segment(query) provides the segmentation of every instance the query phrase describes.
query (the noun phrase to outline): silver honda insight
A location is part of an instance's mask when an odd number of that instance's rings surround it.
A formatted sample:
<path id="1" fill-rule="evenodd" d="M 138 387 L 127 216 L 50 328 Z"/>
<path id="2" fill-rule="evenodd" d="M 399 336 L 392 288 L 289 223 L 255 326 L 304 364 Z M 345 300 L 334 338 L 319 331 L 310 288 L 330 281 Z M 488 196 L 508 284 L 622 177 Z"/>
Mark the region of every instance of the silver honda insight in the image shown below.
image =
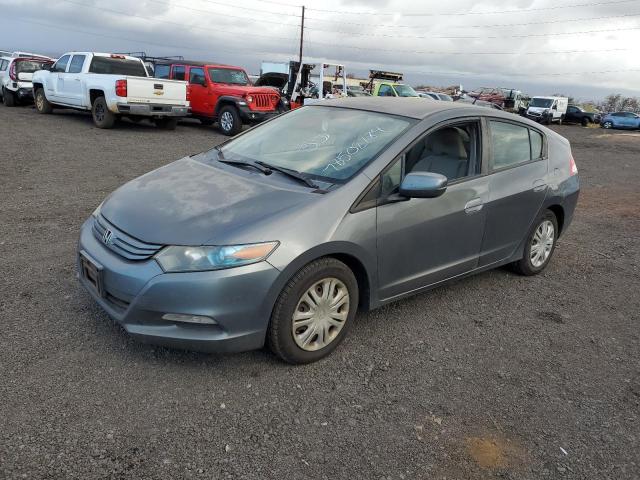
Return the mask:
<path id="1" fill-rule="evenodd" d="M 276 355 L 290 363 L 316 361 L 332 352 L 345 337 L 358 309 L 367 310 L 464 276 L 508 264 L 523 275 L 536 275 L 548 266 L 558 239 L 571 222 L 578 197 L 579 180 L 568 140 L 546 128 L 515 115 L 478 107 L 417 99 L 364 97 L 328 101 L 294 110 L 249 130 L 211 150 L 179 160 L 129 182 L 111 194 L 82 226 L 78 249 L 78 277 L 88 292 L 128 333 L 146 342 L 191 350 L 228 352 L 255 349 L 267 344 Z"/>

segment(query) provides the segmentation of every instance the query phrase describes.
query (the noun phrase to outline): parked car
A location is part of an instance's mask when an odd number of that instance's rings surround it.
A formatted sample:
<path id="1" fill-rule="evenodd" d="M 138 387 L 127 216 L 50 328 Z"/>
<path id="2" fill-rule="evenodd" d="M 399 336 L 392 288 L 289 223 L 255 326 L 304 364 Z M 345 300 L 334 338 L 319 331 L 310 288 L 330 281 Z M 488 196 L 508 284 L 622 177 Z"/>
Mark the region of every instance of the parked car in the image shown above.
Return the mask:
<path id="1" fill-rule="evenodd" d="M 27 101 L 33 101 L 33 88 L 32 81 L 33 73 L 39 70 L 47 68 L 54 62 L 52 60 L 35 57 L 0 57 L 0 96 L 5 106 L 11 107 Z"/>
<path id="2" fill-rule="evenodd" d="M 613 128 L 628 129 L 640 129 L 640 115 L 632 112 L 614 112 L 605 115 L 600 122 L 602 128 L 609 129 Z"/>
<path id="3" fill-rule="evenodd" d="M 558 238 L 571 223 L 580 185 L 568 140 L 527 119 L 495 110 L 445 102 L 423 102 L 401 98 L 392 102 L 373 97 L 334 99 L 292 111 L 244 133 L 214 149 L 176 161 L 125 184 L 108 197 L 82 226 L 78 246 L 79 280 L 101 307 L 133 336 L 150 343 L 204 351 L 240 351 L 261 347 L 266 341 L 277 355 L 291 363 L 311 362 L 331 353 L 344 338 L 358 309 L 372 309 L 464 276 L 511 263 L 520 274 L 535 275 L 548 266 Z"/>
<path id="4" fill-rule="evenodd" d="M 169 63 L 157 63 L 155 69 L 155 77 L 160 78 L 188 80 L 191 105 L 190 114 L 206 125 L 210 125 L 218 121 L 220 129 L 225 135 L 233 136 L 239 132 L 244 124 L 255 123 L 282 113 L 281 96 L 276 89 L 269 87 L 257 87 L 252 85 L 244 68 L 205 62 L 177 61 Z"/>
<path id="5" fill-rule="evenodd" d="M 458 98 L 455 102 L 461 104 L 466 104 L 483 107 L 503 111 L 502 107 L 495 103 L 477 99 L 469 96 L 464 94 Z"/>
<path id="6" fill-rule="evenodd" d="M 91 111 L 94 124 L 99 128 L 112 128 L 118 117 L 125 116 L 135 120 L 146 118 L 153 120 L 158 127 L 171 130 L 176 128 L 178 118 L 186 116 L 188 112 L 187 83 L 183 81 L 160 80 L 150 77 L 141 59 L 127 55 L 86 52 L 71 52 L 63 55 L 47 70 L 41 70 L 33 73 L 33 84 L 36 108 L 39 113 L 47 114 L 52 112 L 54 108 L 70 108 Z"/>
<path id="7" fill-rule="evenodd" d="M 440 101 L 450 101 L 450 102 L 454 101 L 452 97 L 446 94 L 437 92 L 427 91 L 420 91 L 422 92 L 417 92 L 420 97 L 427 98 L 427 97 Z"/>
<path id="8" fill-rule="evenodd" d="M 587 126 L 592 123 L 599 124 L 601 120 L 601 116 L 599 112 L 589 112 L 585 110 L 581 107 L 577 105 L 569 105 L 568 107 L 563 121 L 566 123 L 578 123 L 583 126 Z"/>
<path id="9" fill-rule="evenodd" d="M 381 82 L 375 84 L 372 92 L 372 96 L 384 96 L 407 97 L 419 97 L 418 93 L 410 86 L 405 84 L 389 82 Z"/>
<path id="10" fill-rule="evenodd" d="M 536 121 L 547 125 L 556 122 L 562 125 L 568 106 L 568 98 L 564 97 L 532 97 L 524 116 Z"/>

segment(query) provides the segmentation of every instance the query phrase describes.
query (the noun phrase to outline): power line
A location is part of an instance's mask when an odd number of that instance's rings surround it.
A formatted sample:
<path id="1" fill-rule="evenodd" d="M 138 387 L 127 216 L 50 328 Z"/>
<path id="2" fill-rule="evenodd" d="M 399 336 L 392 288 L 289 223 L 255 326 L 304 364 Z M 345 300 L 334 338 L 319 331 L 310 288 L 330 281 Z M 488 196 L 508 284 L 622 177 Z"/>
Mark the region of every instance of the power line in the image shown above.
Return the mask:
<path id="1" fill-rule="evenodd" d="M 589 30 L 584 31 L 529 34 L 501 35 L 477 36 L 433 36 L 411 35 L 379 34 L 337 31 L 316 28 L 314 27 L 305 27 L 306 29 L 333 33 L 334 34 L 339 34 L 355 36 L 375 37 L 398 38 L 425 39 L 491 39 L 514 38 L 529 38 L 553 36 L 565 36 L 598 33 L 604 33 L 626 31 L 640 30 L 640 26 L 636 27 L 619 28 L 611 29 Z"/>
<path id="2" fill-rule="evenodd" d="M 517 23 L 488 24 L 468 25 L 447 25 L 447 28 L 484 28 L 503 27 L 524 26 L 550 24 L 574 22 L 580 22 L 598 20 L 626 18 L 640 16 L 640 13 L 625 14 L 606 16 L 571 19 L 535 22 Z M 345 25 L 368 27 L 391 28 L 428 28 L 431 26 L 419 25 L 404 25 L 382 24 L 375 24 L 351 22 L 347 22 L 331 20 L 320 19 L 316 17 L 307 17 L 308 20 Z"/>
<path id="3" fill-rule="evenodd" d="M 261 13 L 266 13 L 276 15 L 280 15 L 296 17 L 300 18 L 299 14 L 286 13 L 270 11 L 270 10 L 259 9 L 248 7 L 232 5 L 228 4 L 230 3 L 221 2 L 213 0 L 200 0 L 207 3 L 208 3 L 231 8 L 236 8 L 249 11 L 253 11 Z M 183 6 L 178 4 L 175 6 Z"/>
<path id="4" fill-rule="evenodd" d="M 308 8 L 308 10 L 321 12 L 342 14 L 343 15 L 365 15 L 388 16 L 423 17 L 452 16 L 483 15 L 499 14 L 516 13 L 538 11 L 544 11 L 571 8 L 608 5 L 612 5 L 637 2 L 639 0 L 617 0 L 608 2 L 598 2 L 575 4 L 547 7 L 527 8 L 496 11 L 470 12 L 425 13 L 412 13 L 390 12 L 379 12 L 371 11 L 365 12 L 359 11 L 359 12 L 339 10 L 332 10 Z"/>

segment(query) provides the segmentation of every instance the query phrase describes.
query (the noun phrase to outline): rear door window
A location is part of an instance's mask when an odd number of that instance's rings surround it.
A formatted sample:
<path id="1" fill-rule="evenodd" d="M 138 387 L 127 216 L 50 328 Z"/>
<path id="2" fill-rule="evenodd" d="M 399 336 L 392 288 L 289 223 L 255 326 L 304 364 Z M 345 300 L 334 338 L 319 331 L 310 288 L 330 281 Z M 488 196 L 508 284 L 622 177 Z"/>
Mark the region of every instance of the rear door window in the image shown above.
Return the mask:
<path id="1" fill-rule="evenodd" d="M 385 84 L 381 85 L 378 92 L 378 96 L 395 96 L 395 94 L 391 86 L 389 85 Z"/>
<path id="2" fill-rule="evenodd" d="M 175 80 L 185 80 L 185 66 L 179 65 L 174 65 L 172 69 L 172 78 Z"/>
<path id="3" fill-rule="evenodd" d="M 205 76 L 204 69 L 200 67 L 191 67 L 189 73 L 189 83 L 192 84 L 203 85 L 205 82 Z"/>
<path id="4" fill-rule="evenodd" d="M 84 55 L 74 55 L 72 59 L 69 68 L 69 72 L 67 73 L 80 73 L 82 70 L 83 65 L 86 58 L 86 56 Z"/>
<path id="5" fill-rule="evenodd" d="M 492 148 L 492 169 L 497 170 L 525 163 L 542 157 L 543 147 L 542 135 L 538 132 L 521 125 L 499 121 L 491 120 L 490 124 Z"/>
<path id="6" fill-rule="evenodd" d="M 70 59 L 70 55 L 65 55 L 59 59 L 55 64 L 53 70 L 53 72 L 64 73 L 68 64 Z"/>

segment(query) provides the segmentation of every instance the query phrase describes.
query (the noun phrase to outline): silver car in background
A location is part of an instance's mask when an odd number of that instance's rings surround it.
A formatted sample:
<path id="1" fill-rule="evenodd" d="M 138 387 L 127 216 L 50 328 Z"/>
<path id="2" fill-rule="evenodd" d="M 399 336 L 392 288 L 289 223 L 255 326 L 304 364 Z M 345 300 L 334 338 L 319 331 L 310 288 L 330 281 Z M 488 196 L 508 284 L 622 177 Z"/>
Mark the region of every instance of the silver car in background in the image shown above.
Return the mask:
<path id="1" fill-rule="evenodd" d="M 295 364 L 316 361 L 333 351 L 346 335 L 358 309 L 369 310 L 467 275 L 508 264 L 524 275 L 538 274 L 549 264 L 558 238 L 570 225 L 580 189 L 577 172 L 568 141 L 552 131 L 526 119 L 494 110 L 449 102 L 425 102 L 410 98 L 369 97 L 328 101 L 289 112 L 248 131 L 207 152 L 182 159 L 133 180 L 112 193 L 82 226 L 78 249 L 79 280 L 93 297 L 129 334 L 149 343 L 205 351 L 239 351 L 269 346 L 281 359 Z"/>

